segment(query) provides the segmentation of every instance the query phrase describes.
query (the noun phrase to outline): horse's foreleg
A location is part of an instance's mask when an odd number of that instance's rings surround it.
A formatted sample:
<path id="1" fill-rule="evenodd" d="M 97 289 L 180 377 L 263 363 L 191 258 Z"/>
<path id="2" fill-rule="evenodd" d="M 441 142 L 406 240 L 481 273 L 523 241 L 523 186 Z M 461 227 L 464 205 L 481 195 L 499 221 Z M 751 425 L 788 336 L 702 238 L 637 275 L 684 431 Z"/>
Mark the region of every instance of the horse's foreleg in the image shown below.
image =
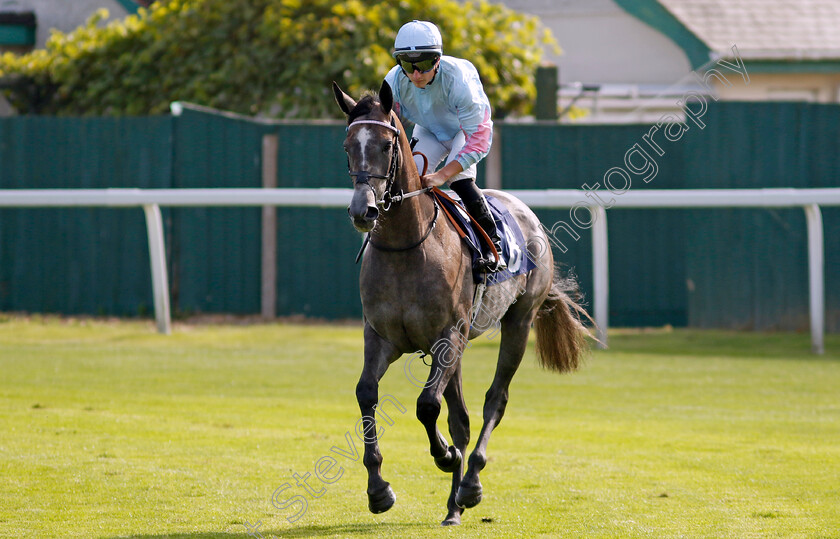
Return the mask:
<path id="1" fill-rule="evenodd" d="M 468 461 L 468 469 L 461 482 L 455 500 L 460 507 L 470 508 L 478 504 L 482 498 L 482 489 L 478 474 L 485 466 L 487 461 L 486 452 L 491 433 L 503 417 L 508 399 L 508 391 L 510 383 L 520 364 L 526 348 L 530 327 L 531 317 L 526 317 L 526 320 L 502 320 L 502 337 L 496 372 L 491 386 L 486 394 L 483 412 L 483 425 L 477 443 Z"/>
<path id="2" fill-rule="evenodd" d="M 444 391 L 444 397 L 447 402 L 449 430 L 454 445 L 462 455 L 466 453 L 466 449 L 469 442 L 469 416 L 463 396 L 461 376 L 461 366 L 459 362 Z M 460 524 L 460 518 L 464 508 L 457 505 L 455 501 L 456 494 L 463 476 L 463 463 L 459 462 L 457 469 L 452 472 L 452 485 L 450 494 L 447 504 L 448 514 L 442 525 L 451 525 Z"/>
<path id="3" fill-rule="evenodd" d="M 368 484 L 367 491 L 370 511 L 374 513 L 386 512 L 397 501 L 390 484 L 381 477 L 381 466 L 383 459 L 379 449 L 375 416 L 378 399 L 378 390 L 379 382 L 390 364 L 398 358 L 400 354 L 393 345 L 381 338 L 367 323 L 364 332 L 365 345 L 363 370 L 356 388 L 356 393 L 361 413 L 364 431 L 364 453 L 363 462 L 368 472 Z"/>
<path id="4" fill-rule="evenodd" d="M 439 469 L 446 472 L 454 472 L 460 469 L 461 463 L 461 452 L 454 446 L 448 446 L 446 439 L 437 428 L 437 420 L 440 414 L 442 396 L 457 368 L 466 338 L 453 331 L 440 339 L 433 345 L 431 350 L 433 358 L 429 377 L 417 401 L 417 417 L 426 429 L 430 444 L 430 453 Z"/>

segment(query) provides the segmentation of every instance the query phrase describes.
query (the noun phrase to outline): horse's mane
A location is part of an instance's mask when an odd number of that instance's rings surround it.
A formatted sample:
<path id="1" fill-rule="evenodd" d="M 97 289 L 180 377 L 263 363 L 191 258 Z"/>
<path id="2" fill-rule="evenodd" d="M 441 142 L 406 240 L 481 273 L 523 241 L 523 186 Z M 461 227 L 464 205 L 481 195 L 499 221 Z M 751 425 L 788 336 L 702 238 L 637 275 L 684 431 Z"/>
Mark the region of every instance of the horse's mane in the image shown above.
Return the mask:
<path id="1" fill-rule="evenodd" d="M 368 93 L 362 96 L 348 116 L 348 124 L 353 122 L 357 118 L 370 114 L 374 108 L 379 106 L 381 104 L 373 93 Z"/>

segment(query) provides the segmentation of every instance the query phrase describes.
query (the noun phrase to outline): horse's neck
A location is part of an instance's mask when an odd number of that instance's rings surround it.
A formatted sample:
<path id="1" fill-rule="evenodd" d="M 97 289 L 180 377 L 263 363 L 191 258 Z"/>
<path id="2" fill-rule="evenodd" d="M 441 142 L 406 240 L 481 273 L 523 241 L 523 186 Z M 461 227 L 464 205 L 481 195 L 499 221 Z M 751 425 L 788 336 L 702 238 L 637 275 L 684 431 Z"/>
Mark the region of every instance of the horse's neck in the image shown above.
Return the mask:
<path id="1" fill-rule="evenodd" d="M 393 205 L 386 213 L 383 225 L 377 232 L 376 237 L 379 241 L 393 247 L 399 246 L 421 238 L 428 230 L 434 218 L 434 203 L 429 195 L 422 195 L 409 198 Z M 404 143 L 402 155 L 403 166 L 399 167 L 395 181 L 396 189 L 408 193 L 422 189 L 422 184 L 413 161 L 408 144 Z"/>

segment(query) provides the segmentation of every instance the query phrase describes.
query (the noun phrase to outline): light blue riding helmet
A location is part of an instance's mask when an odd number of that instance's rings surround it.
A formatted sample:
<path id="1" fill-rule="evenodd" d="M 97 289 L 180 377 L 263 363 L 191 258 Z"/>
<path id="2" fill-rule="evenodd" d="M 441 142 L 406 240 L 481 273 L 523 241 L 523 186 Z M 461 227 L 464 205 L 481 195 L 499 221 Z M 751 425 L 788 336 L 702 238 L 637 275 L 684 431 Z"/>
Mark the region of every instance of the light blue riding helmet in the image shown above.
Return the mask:
<path id="1" fill-rule="evenodd" d="M 431 22 L 425 21 L 414 20 L 403 25 L 398 32 L 395 40 L 393 56 L 404 55 L 414 56 L 414 54 L 425 53 L 435 53 L 442 56 L 442 39 L 441 34 L 437 26 Z"/>

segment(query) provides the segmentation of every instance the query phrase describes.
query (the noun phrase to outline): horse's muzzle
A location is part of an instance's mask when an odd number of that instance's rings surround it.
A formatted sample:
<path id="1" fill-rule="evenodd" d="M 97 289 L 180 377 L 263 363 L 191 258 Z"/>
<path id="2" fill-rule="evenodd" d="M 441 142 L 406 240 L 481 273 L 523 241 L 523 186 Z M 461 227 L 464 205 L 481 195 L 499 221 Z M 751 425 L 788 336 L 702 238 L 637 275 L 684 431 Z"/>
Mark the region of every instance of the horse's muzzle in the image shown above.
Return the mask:
<path id="1" fill-rule="evenodd" d="M 375 206 L 368 206 L 362 216 L 354 215 L 350 207 L 348 207 L 348 213 L 350 216 L 354 227 L 360 232 L 369 232 L 375 225 L 376 220 L 379 215 L 379 209 Z"/>
<path id="2" fill-rule="evenodd" d="M 354 195 L 348 208 L 348 213 L 351 218 L 354 227 L 361 232 L 368 232 L 374 227 L 376 220 L 379 216 L 379 210 L 376 205 L 372 189 L 356 188 Z"/>

